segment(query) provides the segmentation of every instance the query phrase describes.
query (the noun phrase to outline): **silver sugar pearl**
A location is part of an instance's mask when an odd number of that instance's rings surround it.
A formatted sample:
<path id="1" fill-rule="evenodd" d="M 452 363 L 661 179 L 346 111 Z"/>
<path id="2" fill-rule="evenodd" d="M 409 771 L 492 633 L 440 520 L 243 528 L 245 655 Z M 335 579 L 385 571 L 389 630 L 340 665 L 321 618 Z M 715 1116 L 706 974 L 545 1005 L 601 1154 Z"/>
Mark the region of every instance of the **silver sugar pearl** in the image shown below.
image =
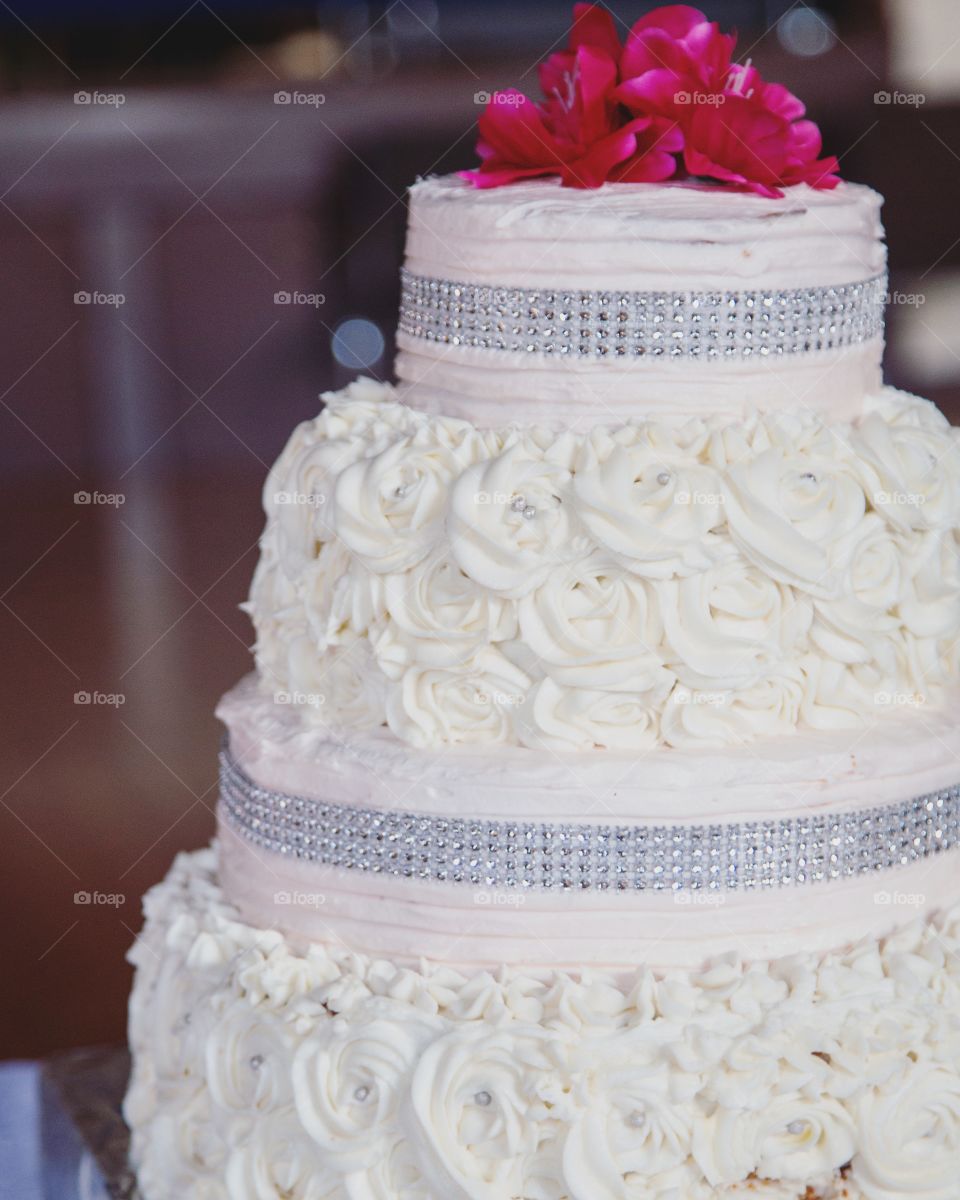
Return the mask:
<path id="1" fill-rule="evenodd" d="M 369 1097 L 371 1093 L 371 1088 L 367 1085 L 359 1085 L 355 1090 L 353 1094 L 354 1100 L 359 1103 L 365 1102 Z"/>
<path id="2" fill-rule="evenodd" d="M 490 1106 L 492 1102 L 492 1097 L 489 1091 L 481 1090 L 474 1095 L 474 1102 L 477 1106 L 484 1107 Z"/>
<path id="3" fill-rule="evenodd" d="M 404 498 L 409 488 L 407 484 L 397 485 L 394 491 L 395 498 Z"/>
<path id="4" fill-rule="evenodd" d="M 656 478 L 657 483 L 661 486 L 666 486 L 671 480 L 670 472 L 664 471 L 658 474 Z"/>
<path id="5" fill-rule="evenodd" d="M 803 1120 L 793 1120 L 787 1126 L 787 1131 L 792 1135 L 799 1136 L 805 1134 L 809 1127 L 807 1122 Z"/>
<path id="6" fill-rule="evenodd" d="M 524 519 L 529 520 L 533 519 L 536 515 L 537 510 L 534 506 L 528 505 L 522 509 L 522 515 Z"/>
<path id="7" fill-rule="evenodd" d="M 262 1054 L 256 1053 L 249 1058 L 249 1066 L 255 1071 L 260 1069 L 264 1062 L 264 1057 Z"/>
<path id="8" fill-rule="evenodd" d="M 647 1118 L 645 1112 L 641 1109 L 636 1109 L 629 1113 L 625 1118 L 625 1123 L 632 1128 L 641 1128 L 645 1126 Z"/>
<path id="9" fill-rule="evenodd" d="M 521 495 L 516 495 L 511 499 L 510 508 L 512 512 L 522 513 L 526 506 L 525 498 Z"/>
<path id="10" fill-rule="evenodd" d="M 815 474 L 811 472 L 805 472 L 800 477 L 802 481 L 815 483 L 817 482 L 817 478 Z"/>

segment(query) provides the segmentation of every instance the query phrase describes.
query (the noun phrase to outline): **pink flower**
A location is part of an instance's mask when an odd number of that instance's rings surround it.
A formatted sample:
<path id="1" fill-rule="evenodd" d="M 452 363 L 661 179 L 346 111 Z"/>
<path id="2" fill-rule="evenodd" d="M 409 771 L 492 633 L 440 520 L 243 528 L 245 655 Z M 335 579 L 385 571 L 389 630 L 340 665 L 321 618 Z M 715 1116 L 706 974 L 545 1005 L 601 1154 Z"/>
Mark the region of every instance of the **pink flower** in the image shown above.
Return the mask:
<path id="1" fill-rule="evenodd" d="M 715 97 L 716 103 L 695 103 L 683 124 L 685 167 L 690 174 L 719 180 L 741 189 L 776 198 L 783 197 L 782 187 L 802 183 L 825 190 L 837 186 L 838 160 L 834 157 L 819 159 L 822 144 L 819 130 L 813 122 L 801 119 L 806 111 L 801 101 L 781 85 L 764 83 L 754 68 L 732 67 L 726 91 Z"/>
<path id="2" fill-rule="evenodd" d="M 538 71 L 545 99 L 537 104 L 516 90 L 494 93 L 479 121 L 479 169 L 461 173 L 479 187 L 499 186 L 525 177 L 558 176 L 564 186 L 594 188 L 608 181 L 661 181 L 685 174 L 713 180 L 729 187 L 780 198 L 783 187 L 803 182 L 821 189 L 837 185 L 837 159 L 820 157 L 822 139 L 815 124 L 804 118 L 805 106 L 782 85 L 764 82 L 755 68 L 731 63 L 737 36 L 723 33 L 698 10 L 686 5 L 661 6 L 636 23 L 622 48 L 611 15 L 597 4 L 577 3 L 568 48 L 550 55 Z"/>
<path id="3" fill-rule="evenodd" d="M 621 59 L 621 75 L 624 81 L 617 90 L 617 97 L 634 112 L 654 113 L 676 120 L 686 115 L 695 93 L 722 91 L 730 68 L 736 35 L 722 35 L 716 22 L 709 22 L 701 11 L 685 5 L 659 7 L 637 22 L 630 31 Z"/>
<path id="4" fill-rule="evenodd" d="M 588 46 L 603 53 L 614 64 L 618 63 L 621 52 L 621 46 L 611 14 L 599 5 L 590 3 L 577 3 L 574 7 L 574 21 L 567 49 L 553 53 L 539 68 L 538 74 L 542 90 L 547 97 L 566 94 L 567 80 L 574 76 L 576 53 L 582 46 Z"/>
<path id="5" fill-rule="evenodd" d="M 569 49 L 553 54 L 540 68 L 540 81 L 547 98 L 537 105 L 515 89 L 493 94 L 479 122 L 480 137 L 476 146 L 482 166 L 462 174 L 479 187 L 494 187 L 530 176 L 559 175 L 563 186 L 594 188 L 613 178 L 647 181 L 663 180 L 673 175 L 682 141 L 670 125 L 647 113 L 631 118 L 613 96 L 617 85 L 620 46 L 610 14 L 595 4 L 577 4 Z"/>
<path id="6" fill-rule="evenodd" d="M 691 175 L 713 179 L 739 189 L 781 198 L 783 186 L 804 182 L 819 188 L 832 188 L 838 183 L 836 158 L 818 159 L 822 144 L 816 124 L 802 119 L 805 106 L 782 85 L 764 82 L 755 68 L 730 63 L 736 36 L 723 34 L 697 10 L 683 5 L 657 9 L 632 27 L 621 61 L 622 82 L 616 96 L 637 115 L 653 113 L 676 122 L 682 132 L 684 168 Z"/>

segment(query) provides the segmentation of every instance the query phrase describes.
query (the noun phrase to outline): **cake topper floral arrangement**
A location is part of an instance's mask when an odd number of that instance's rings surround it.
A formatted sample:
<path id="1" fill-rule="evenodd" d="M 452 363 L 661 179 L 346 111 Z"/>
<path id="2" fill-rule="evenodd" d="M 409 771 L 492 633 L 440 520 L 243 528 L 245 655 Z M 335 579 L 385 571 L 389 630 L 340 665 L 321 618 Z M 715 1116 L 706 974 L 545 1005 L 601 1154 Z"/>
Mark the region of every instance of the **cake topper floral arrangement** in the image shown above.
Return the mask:
<path id="1" fill-rule="evenodd" d="M 636 22 L 621 45 L 611 13 L 597 4 L 578 3 L 568 48 L 551 55 L 538 69 L 545 100 L 536 103 L 514 88 L 493 93 L 479 122 L 479 168 L 462 174 L 479 188 L 490 188 L 537 176 L 558 176 L 565 187 L 594 188 L 608 182 L 652 182 L 696 178 L 770 197 L 781 197 L 783 187 L 804 182 L 815 188 L 833 188 L 838 182 L 836 157 L 820 158 L 821 136 L 815 123 L 804 119 L 805 105 L 783 85 L 764 81 L 754 66 L 732 62 L 737 35 L 724 33 L 700 11 L 687 5 L 661 6 Z"/>

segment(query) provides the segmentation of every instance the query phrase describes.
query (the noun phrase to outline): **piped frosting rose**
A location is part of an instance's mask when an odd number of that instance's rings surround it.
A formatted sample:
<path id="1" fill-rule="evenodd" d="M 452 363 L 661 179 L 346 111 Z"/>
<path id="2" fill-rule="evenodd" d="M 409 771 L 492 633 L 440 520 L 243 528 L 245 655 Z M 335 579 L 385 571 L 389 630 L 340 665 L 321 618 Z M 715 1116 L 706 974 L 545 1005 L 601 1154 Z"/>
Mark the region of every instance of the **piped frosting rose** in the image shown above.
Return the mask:
<path id="1" fill-rule="evenodd" d="M 438 542 L 443 529 L 448 491 L 451 483 L 486 451 L 482 437 L 463 423 L 447 426 L 425 423 L 408 436 L 394 441 L 383 450 L 353 463 L 338 475 L 334 492 L 334 525 L 340 540 L 372 570 L 385 573 L 408 569 L 422 560 Z"/>
<path id="2" fill-rule="evenodd" d="M 696 1123 L 693 1145 L 693 1155 L 708 1181 L 715 1186 L 742 1181 L 754 1173 L 763 1178 L 804 1182 L 828 1174 L 849 1162 L 856 1147 L 854 1124 L 846 1109 L 830 1097 L 811 1099 L 797 1095 L 774 1098 L 752 1112 L 720 1108 L 711 1116 Z"/>
<path id="3" fill-rule="evenodd" d="M 454 559 L 441 554 L 422 564 L 416 572 L 395 573 L 382 577 L 385 610 L 391 620 L 375 636 L 375 652 L 384 671 L 395 678 L 409 665 L 452 667 L 465 663 L 486 645 L 512 640 L 517 632 L 517 617 L 514 604 L 480 586 L 466 575 Z"/>
<path id="4" fill-rule="evenodd" d="M 525 702 L 531 683 L 529 676 L 494 647 L 487 647 L 467 663 L 451 668 L 420 666 L 409 667 L 397 682 L 391 685 L 387 707 L 388 725 L 399 737 L 413 745 L 428 746 L 440 743 L 508 743 L 514 740 L 514 711 Z"/>
<path id="5" fill-rule="evenodd" d="M 870 1200 L 890 1200 L 903 1195 L 921 1197 L 925 1200 L 953 1200 L 957 1192 L 957 1165 L 960 1160 L 960 1078 L 956 1070 L 930 1061 L 909 1063 L 900 1074 L 880 1088 L 865 1090 L 855 1103 L 857 1152 L 853 1160 L 852 1178 Z"/>
<path id="6" fill-rule="evenodd" d="M 435 1195 L 473 1200 L 498 1200 L 505 1196 L 521 1195 L 521 1162 L 536 1149 L 542 1136 L 533 1109 L 537 1103 L 536 1084 L 539 1074 L 551 1066 L 545 1049 L 549 1034 L 540 1027 L 516 1024 L 502 1031 L 465 1027 L 451 1032 L 429 1045 L 419 1059 L 410 1087 L 412 1131 Z"/>
<path id="7" fill-rule="evenodd" d="M 556 682 L 602 688 L 627 684 L 637 691 L 647 690 L 665 679 L 662 657 L 662 624 L 658 598 L 651 584 L 626 572 L 608 555 L 601 552 L 555 569 L 538 588 L 521 599 L 518 610 L 521 638 Z"/>
<path id="8" fill-rule="evenodd" d="M 775 446 L 746 462 L 731 464 L 723 474 L 723 505 L 730 534 L 740 552 L 776 581 L 794 585 L 812 594 L 831 594 L 836 588 L 830 574 L 829 547 L 834 541 L 852 532 L 863 519 L 866 511 L 866 497 L 846 454 L 794 453 Z"/>
<path id="9" fill-rule="evenodd" d="M 663 683 L 646 691 L 633 690 L 628 682 L 608 690 L 565 686 L 548 677 L 539 682 L 530 693 L 522 709 L 516 716 L 516 727 L 522 744 L 534 749 L 581 750 L 596 748 L 642 751 L 652 749 L 659 739 L 659 711 L 671 681 L 668 673 L 663 673 Z"/>
<path id="10" fill-rule="evenodd" d="M 615 445 L 607 457 L 579 468 L 574 481 L 574 495 L 580 520 L 598 544 L 608 550 L 632 570 L 651 578 L 664 578 L 703 569 L 712 563 L 711 552 L 717 548 L 712 532 L 723 523 L 719 477 L 710 467 L 698 464 L 696 459 L 667 457 L 660 447 L 644 439 L 631 446 Z"/>
<path id="11" fill-rule="evenodd" d="M 588 550 L 588 541 L 578 532 L 570 492 L 571 474 L 567 466 L 544 455 L 531 438 L 516 441 L 501 454 L 467 468 L 451 488 L 448 528 L 452 555 L 466 575 L 486 588 L 505 596 L 519 597 L 533 588 L 557 565 L 576 558 Z"/>
<path id="12" fill-rule="evenodd" d="M 292 1066 L 292 1084 L 297 1113 L 305 1130 L 322 1151 L 325 1159 L 339 1171 L 354 1172 L 371 1165 L 390 1148 L 390 1134 L 399 1132 L 400 1107 L 406 1096 L 412 1072 L 425 1046 L 438 1034 L 437 1022 L 424 1015 L 414 1016 L 398 1005 L 381 1001 L 367 1018 L 333 1018 L 296 1052 Z"/>

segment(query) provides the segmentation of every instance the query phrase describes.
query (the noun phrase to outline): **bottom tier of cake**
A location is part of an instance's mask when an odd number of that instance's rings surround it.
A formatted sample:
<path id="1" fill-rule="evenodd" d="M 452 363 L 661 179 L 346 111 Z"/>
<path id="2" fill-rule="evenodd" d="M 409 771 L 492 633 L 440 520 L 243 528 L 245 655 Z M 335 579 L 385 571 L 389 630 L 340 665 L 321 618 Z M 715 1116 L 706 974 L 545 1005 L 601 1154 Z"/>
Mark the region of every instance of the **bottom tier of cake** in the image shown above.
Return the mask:
<path id="1" fill-rule="evenodd" d="M 639 964 L 629 986 L 596 972 L 536 974 L 514 968 L 468 975 L 432 962 L 413 969 L 359 955 L 344 945 L 299 944 L 244 922 L 221 893 L 216 848 L 179 856 L 167 879 L 147 894 L 145 929 L 130 953 L 137 974 L 129 1012 L 134 1074 L 124 1108 L 144 1200 L 228 1197 L 232 1200 L 615 1200 L 735 1200 L 955 1200 L 960 1162 L 960 909 L 911 922 L 881 943 L 867 942 L 829 954 L 746 964 L 725 956 L 696 972 L 654 974 Z"/>

